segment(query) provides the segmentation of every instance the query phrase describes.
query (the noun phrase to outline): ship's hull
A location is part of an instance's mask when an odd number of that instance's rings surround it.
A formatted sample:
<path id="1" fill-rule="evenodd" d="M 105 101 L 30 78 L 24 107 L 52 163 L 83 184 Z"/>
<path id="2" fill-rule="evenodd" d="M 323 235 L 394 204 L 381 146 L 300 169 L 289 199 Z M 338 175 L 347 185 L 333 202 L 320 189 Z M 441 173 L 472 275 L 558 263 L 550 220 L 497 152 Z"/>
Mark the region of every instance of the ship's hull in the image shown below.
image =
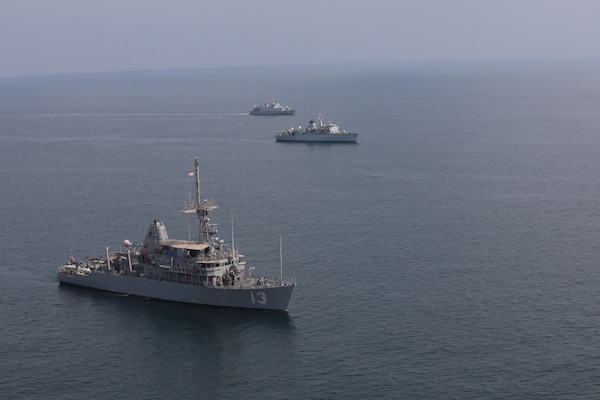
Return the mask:
<path id="1" fill-rule="evenodd" d="M 78 274 L 65 274 L 58 272 L 58 280 L 63 283 L 112 292 L 156 299 L 202 305 L 244 308 L 286 311 L 296 284 L 289 284 L 281 286 L 264 286 L 256 285 L 241 287 L 212 287 L 178 283 L 112 273 L 94 272 L 88 275 Z"/>
<path id="2" fill-rule="evenodd" d="M 294 115 L 295 111 L 296 110 L 284 110 L 286 111 L 278 110 L 251 110 L 253 111 L 249 111 L 250 115 Z"/>
<path id="3" fill-rule="evenodd" d="M 301 133 L 292 135 L 290 134 L 280 135 L 276 135 L 276 141 L 279 142 L 337 142 L 352 143 L 356 143 L 358 135 L 358 133 L 350 133 L 328 134 L 305 134 Z"/>

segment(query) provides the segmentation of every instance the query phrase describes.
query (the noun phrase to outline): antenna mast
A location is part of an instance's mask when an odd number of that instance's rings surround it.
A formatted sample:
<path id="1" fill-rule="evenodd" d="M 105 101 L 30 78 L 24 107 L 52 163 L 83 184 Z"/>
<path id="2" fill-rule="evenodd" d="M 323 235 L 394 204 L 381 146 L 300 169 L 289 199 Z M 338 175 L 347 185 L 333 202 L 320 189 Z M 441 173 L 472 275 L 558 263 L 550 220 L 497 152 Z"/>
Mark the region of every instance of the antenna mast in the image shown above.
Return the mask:
<path id="1" fill-rule="evenodd" d="M 201 198 L 200 195 L 200 179 L 199 160 L 197 156 L 195 159 L 195 169 L 196 189 L 196 200 L 197 210 L 199 209 L 200 205 Z"/>
<path id="2" fill-rule="evenodd" d="M 279 237 L 280 251 L 280 281 L 282 284 L 283 280 L 283 270 L 282 251 L 282 238 L 280 233 Z"/>
<path id="3" fill-rule="evenodd" d="M 235 250 L 234 231 L 233 214 L 233 210 L 231 210 L 231 231 L 232 247 L 232 251 L 234 259 L 235 259 L 236 255 Z"/>

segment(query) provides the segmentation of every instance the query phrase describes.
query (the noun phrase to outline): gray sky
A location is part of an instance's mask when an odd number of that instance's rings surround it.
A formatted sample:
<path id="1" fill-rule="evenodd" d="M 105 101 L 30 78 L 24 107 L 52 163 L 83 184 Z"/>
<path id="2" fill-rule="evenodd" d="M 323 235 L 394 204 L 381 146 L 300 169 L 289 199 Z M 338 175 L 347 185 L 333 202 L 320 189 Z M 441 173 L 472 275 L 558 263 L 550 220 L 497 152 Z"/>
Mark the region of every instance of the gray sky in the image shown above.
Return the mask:
<path id="1" fill-rule="evenodd" d="M 26 75 L 232 66 L 324 63 L 566 58 L 598 58 L 600 46 L 600 0 L 244 0 L 0 0 L 0 77 Z"/>

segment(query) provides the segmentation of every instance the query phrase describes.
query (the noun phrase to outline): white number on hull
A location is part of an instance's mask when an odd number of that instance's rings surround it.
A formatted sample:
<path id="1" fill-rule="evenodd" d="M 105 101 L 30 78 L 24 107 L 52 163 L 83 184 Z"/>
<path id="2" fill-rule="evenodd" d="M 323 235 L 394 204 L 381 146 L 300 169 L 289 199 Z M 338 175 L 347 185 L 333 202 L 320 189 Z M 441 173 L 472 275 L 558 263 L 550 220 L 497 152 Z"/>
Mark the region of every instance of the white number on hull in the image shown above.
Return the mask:
<path id="1" fill-rule="evenodd" d="M 266 295 L 264 292 L 257 292 L 255 293 L 251 291 L 250 293 L 251 297 L 251 300 L 252 304 L 257 304 L 255 303 L 262 304 L 267 304 L 267 300 Z"/>

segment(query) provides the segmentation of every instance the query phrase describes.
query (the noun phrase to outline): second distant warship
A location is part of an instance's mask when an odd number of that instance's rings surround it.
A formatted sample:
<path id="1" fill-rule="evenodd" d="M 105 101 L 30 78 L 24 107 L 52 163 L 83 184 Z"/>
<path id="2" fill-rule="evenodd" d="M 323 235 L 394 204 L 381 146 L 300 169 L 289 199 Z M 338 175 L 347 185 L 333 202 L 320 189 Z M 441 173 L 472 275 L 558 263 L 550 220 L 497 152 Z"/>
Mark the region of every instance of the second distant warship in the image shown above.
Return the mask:
<path id="1" fill-rule="evenodd" d="M 340 129 L 337 124 L 330 122 L 324 124 L 322 115 L 318 115 L 318 126 L 314 121 L 310 121 L 308 126 L 304 129 L 302 127 L 285 129 L 281 132 L 277 133 L 275 137 L 277 142 L 333 142 L 356 143 L 359 133 Z"/>

